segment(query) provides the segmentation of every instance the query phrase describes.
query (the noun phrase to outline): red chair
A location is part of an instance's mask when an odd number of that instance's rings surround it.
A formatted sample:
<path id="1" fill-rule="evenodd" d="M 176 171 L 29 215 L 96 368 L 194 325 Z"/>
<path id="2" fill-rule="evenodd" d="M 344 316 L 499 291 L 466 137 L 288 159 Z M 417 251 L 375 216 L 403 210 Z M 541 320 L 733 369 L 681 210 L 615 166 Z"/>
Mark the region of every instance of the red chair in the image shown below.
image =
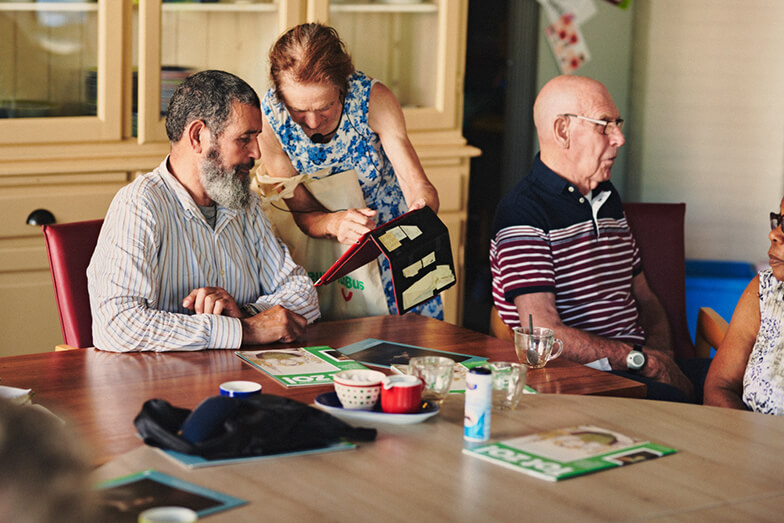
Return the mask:
<path id="1" fill-rule="evenodd" d="M 56 346 L 56 350 L 92 347 L 92 319 L 87 284 L 86 270 L 95 248 L 103 220 L 86 221 L 42 226 L 46 244 L 56 301 L 65 345 Z"/>
<path id="2" fill-rule="evenodd" d="M 623 207 L 639 248 L 644 272 L 651 288 L 663 305 L 671 326 L 675 357 L 695 357 L 696 353 L 689 333 L 686 314 L 685 265 L 685 250 L 684 227 L 686 203 L 625 203 Z"/>
<path id="3" fill-rule="evenodd" d="M 696 353 L 688 330 L 685 301 L 685 254 L 684 231 L 685 203 L 625 203 L 624 209 L 631 229 L 636 239 L 642 260 L 643 270 L 650 287 L 662 303 L 669 321 L 672 332 L 675 357 L 695 357 Z M 512 332 L 500 318 L 494 305 L 491 312 L 490 334 L 503 339 L 513 341 Z"/>

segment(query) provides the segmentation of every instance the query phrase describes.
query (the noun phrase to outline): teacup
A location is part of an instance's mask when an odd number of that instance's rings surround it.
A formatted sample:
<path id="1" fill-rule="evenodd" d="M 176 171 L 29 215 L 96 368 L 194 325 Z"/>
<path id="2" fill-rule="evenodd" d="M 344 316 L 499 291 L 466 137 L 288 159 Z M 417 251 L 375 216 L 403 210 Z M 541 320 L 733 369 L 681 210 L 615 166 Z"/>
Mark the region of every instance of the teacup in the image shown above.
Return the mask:
<path id="1" fill-rule="evenodd" d="M 515 349 L 520 362 L 534 369 L 543 367 L 550 361 L 560 356 L 563 351 L 563 344 L 561 340 L 554 338 L 554 330 L 540 327 L 534 327 L 532 333 L 528 327 L 514 327 L 515 341 Z M 558 347 L 555 351 L 553 347 Z"/>
<path id="2" fill-rule="evenodd" d="M 384 412 L 389 413 L 414 413 L 419 411 L 421 404 L 422 392 L 424 388 L 424 384 L 420 378 L 410 375 L 391 375 L 384 378 L 382 382 L 381 395 L 381 407 Z"/>
<path id="3" fill-rule="evenodd" d="M 436 356 L 420 356 L 410 358 L 409 363 L 409 374 L 418 377 L 422 380 L 424 387 L 422 395 L 423 399 L 430 401 L 437 405 L 441 405 L 448 394 L 452 386 L 455 363 L 452 359 L 446 357 Z"/>
<path id="4" fill-rule="evenodd" d="M 139 514 L 137 522 L 142 523 L 193 523 L 198 521 L 198 514 L 189 508 L 177 506 L 163 506 L 145 510 Z"/>
<path id="5" fill-rule="evenodd" d="M 385 376 L 382 372 L 365 369 L 354 369 L 341 371 L 332 376 L 336 393 L 344 409 L 357 410 L 372 410 L 376 404 L 380 394 L 382 381 Z"/>
<path id="6" fill-rule="evenodd" d="M 259 383 L 251 381 L 232 381 L 228 382 L 220 383 L 219 389 L 222 396 L 226 396 L 240 398 L 246 398 L 261 393 L 263 387 Z"/>

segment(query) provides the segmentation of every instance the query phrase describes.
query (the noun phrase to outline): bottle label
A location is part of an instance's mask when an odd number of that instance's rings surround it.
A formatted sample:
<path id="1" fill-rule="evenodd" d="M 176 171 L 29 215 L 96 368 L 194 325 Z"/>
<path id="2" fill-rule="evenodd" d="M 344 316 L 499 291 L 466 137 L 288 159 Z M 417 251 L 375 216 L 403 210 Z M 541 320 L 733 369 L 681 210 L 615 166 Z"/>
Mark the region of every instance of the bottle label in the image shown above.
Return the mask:
<path id="1" fill-rule="evenodd" d="M 492 375 L 480 372 L 486 369 L 473 369 L 467 374 L 466 381 L 464 425 L 464 439 L 468 441 L 477 441 L 481 442 L 489 440 L 490 434 L 492 403 Z"/>

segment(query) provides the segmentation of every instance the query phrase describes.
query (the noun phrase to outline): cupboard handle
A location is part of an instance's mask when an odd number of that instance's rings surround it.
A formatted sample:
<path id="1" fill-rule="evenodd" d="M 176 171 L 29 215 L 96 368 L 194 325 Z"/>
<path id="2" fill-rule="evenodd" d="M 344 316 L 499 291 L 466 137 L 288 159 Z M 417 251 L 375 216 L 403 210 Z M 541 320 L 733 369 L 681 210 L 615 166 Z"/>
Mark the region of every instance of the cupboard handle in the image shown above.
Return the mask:
<path id="1" fill-rule="evenodd" d="M 50 225 L 56 222 L 54 215 L 48 210 L 44 209 L 37 209 L 33 211 L 28 215 L 26 223 L 29 225 L 35 226 Z"/>

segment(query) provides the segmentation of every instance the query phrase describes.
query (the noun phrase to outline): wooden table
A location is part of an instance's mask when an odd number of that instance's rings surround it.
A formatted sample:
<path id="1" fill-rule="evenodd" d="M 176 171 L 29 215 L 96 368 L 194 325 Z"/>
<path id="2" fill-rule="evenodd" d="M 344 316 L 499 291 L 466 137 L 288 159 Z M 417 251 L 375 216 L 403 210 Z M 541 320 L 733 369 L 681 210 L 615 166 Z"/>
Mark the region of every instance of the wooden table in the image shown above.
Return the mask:
<path id="1" fill-rule="evenodd" d="M 676 454 L 645 462 L 554 483 L 541 480 L 462 454 L 463 402 L 461 396 L 450 396 L 437 416 L 417 425 L 378 425 L 378 439 L 355 450 L 190 470 L 176 464 L 149 447 L 140 447 L 95 470 L 95 480 L 104 480 L 151 468 L 248 500 L 250 504 L 208 517 L 210 522 L 311 521 L 606 521 L 627 520 L 708 521 L 780 521 L 784 503 L 784 419 L 742 411 L 638 399 L 543 394 L 525 396 L 517 410 L 492 414 L 492 438 L 501 439 L 578 424 L 592 424 L 677 448 Z"/>
<path id="2" fill-rule="evenodd" d="M 0 377 L 3 385 L 33 389 L 35 402 L 74 422 L 90 441 L 96 462 L 101 463 L 140 445 L 132 422 L 146 399 L 163 398 L 178 407 L 193 408 L 205 398 L 217 394 L 219 383 L 232 380 L 252 380 L 262 383 L 264 392 L 289 396 L 310 403 L 317 395 L 332 388 L 323 386 L 286 389 L 242 361 L 230 349 L 193 352 L 139 353 L 120 354 L 89 349 L 0 358 Z M 277 344 L 257 348 L 327 345 L 340 347 L 368 338 L 376 338 L 449 351 L 478 355 L 494 360 L 516 360 L 513 344 L 447 323 L 416 315 L 377 317 L 315 324 L 294 344 Z M 646 393 L 644 385 L 615 375 L 599 371 L 560 358 L 528 374 L 528 383 L 542 393 L 587 394 L 641 397 Z"/>

